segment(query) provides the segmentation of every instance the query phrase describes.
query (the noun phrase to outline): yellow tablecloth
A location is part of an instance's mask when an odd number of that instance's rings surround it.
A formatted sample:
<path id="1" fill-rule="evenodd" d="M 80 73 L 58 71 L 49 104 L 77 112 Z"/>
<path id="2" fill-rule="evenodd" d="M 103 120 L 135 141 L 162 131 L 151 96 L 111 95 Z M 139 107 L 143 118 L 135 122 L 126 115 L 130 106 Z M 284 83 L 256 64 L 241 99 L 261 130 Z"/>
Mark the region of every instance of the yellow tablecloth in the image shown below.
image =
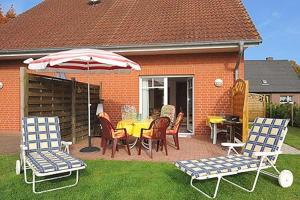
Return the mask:
<path id="1" fill-rule="evenodd" d="M 153 121 L 148 119 L 146 120 L 139 121 L 135 120 L 123 120 L 118 122 L 117 127 L 118 128 L 126 128 L 127 133 L 135 137 L 140 137 L 141 129 L 144 128 L 149 128 L 149 127 L 151 123 Z"/>
<path id="2" fill-rule="evenodd" d="M 213 124 L 222 123 L 226 120 L 222 117 L 220 116 L 207 116 L 207 120 L 206 123 L 209 127 L 209 123 L 215 123 Z"/>

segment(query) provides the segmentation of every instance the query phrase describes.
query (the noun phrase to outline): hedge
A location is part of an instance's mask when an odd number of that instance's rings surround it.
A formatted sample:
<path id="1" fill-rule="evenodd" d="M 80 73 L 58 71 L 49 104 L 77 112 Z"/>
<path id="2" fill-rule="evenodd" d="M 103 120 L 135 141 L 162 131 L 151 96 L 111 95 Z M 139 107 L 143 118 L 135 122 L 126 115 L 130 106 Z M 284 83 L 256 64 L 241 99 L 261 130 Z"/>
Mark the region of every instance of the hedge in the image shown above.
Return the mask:
<path id="1" fill-rule="evenodd" d="M 270 103 L 266 105 L 266 113 L 267 117 L 273 118 L 290 119 L 290 125 L 296 126 L 300 127 L 300 105 L 294 104 L 274 104 Z M 293 111 L 293 116 L 292 113 L 292 109 Z"/>

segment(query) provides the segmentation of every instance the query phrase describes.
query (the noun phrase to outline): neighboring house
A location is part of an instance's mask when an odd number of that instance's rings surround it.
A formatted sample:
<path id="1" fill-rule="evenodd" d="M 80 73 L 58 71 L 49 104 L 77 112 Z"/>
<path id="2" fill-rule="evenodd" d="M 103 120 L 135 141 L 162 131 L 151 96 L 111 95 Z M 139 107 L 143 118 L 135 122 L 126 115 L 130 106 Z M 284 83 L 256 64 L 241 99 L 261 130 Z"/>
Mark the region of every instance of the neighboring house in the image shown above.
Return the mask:
<path id="1" fill-rule="evenodd" d="M 252 93 L 264 94 L 267 98 L 267 101 L 278 104 L 291 103 L 295 103 L 300 104 L 300 79 L 293 67 L 290 61 L 286 60 L 274 60 L 270 57 L 265 60 L 245 60 L 245 79 L 249 81 L 249 91 Z"/>
<path id="2" fill-rule="evenodd" d="M 53 52 L 75 48 L 96 48 L 112 51 L 128 57 L 141 65 L 142 71 L 119 75 L 92 75 L 90 79 L 93 84 L 102 83 L 103 90 L 104 108 L 112 117 L 114 124 L 121 118 L 121 105 L 126 104 L 134 105 L 143 116 L 147 116 L 165 104 L 172 104 L 183 111 L 187 120 L 183 134 L 192 135 L 207 134 L 209 130 L 206 124 L 206 115 L 230 114 L 232 110 L 230 89 L 233 85 L 235 78 L 244 78 L 244 66 L 243 53 L 246 48 L 259 45 L 261 41 L 260 36 L 240 0 L 162 0 L 158 1 L 148 0 L 106 0 L 94 5 L 89 5 L 87 0 L 70 0 L 66 1 L 52 0 L 47 0 L 2 26 L 0 30 L 0 82 L 4 82 L 4 87 L 0 91 L 0 131 L 13 131 L 17 132 L 20 128 L 20 91 L 19 82 L 20 67 L 27 67 L 22 61 L 30 57 L 37 58 Z M 80 81 L 88 81 L 85 75 L 70 75 L 66 74 L 66 78 L 75 77 Z M 219 88 L 214 85 L 215 79 L 222 79 L 224 84 Z"/>

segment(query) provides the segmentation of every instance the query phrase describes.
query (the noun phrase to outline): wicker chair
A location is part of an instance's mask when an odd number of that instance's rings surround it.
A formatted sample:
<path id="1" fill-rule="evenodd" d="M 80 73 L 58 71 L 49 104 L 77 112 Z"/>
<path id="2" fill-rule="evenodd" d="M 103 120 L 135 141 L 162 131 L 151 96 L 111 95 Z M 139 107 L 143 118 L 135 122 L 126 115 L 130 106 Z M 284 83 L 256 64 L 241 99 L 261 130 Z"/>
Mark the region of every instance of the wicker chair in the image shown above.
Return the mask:
<path id="1" fill-rule="evenodd" d="M 162 105 L 160 117 L 168 117 L 170 120 L 170 129 L 173 125 L 175 120 L 175 110 L 176 112 L 175 106 L 171 105 L 164 105 L 163 107 Z"/>
<path id="2" fill-rule="evenodd" d="M 172 135 L 175 143 L 175 145 L 178 151 L 179 149 L 179 143 L 178 134 L 181 123 L 183 121 L 184 113 L 182 112 L 180 112 L 177 116 L 174 126 L 170 129 L 169 128 L 166 132 L 167 135 Z"/>
<path id="3" fill-rule="evenodd" d="M 130 105 L 124 105 L 121 107 L 122 119 L 123 120 L 135 120 L 137 117 L 137 113 L 135 107 Z"/>
<path id="4" fill-rule="evenodd" d="M 127 147 L 128 155 L 131 155 L 129 146 L 127 133 L 125 128 L 119 129 L 115 129 L 111 123 L 107 118 L 103 117 L 99 117 L 100 122 L 102 129 L 102 138 L 101 145 L 103 148 L 102 154 L 104 155 L 107 147 L 107 143 L 110 141 L 112 141 L 112 153 L 111 157 L 114 158 L 115 152 L 118 151 L 118 147 L 117 146 L 119 141 L 125 141 Z"/>
<path id="5" fill-rule="evenodd" d="M 168 155 L 167 149 L 166 138 L 166 130 L 170 123 L 170 119 L 167 117 L 161 117 L 153 121 L 148 129 L 141 129 L 140 144 L 138 154 L 139 155 L 141 154 L 141 150 L 142 144 L 144 141 L 144 140 L 148 140 L 149 144 L 149 150 L 151 159 L 152 157 L 152 143 L 153 141 L 157 141 L 157 147 L 156 151 L 158 151 L 159 145 L 160 143 L 161 145 L 161 150 L 163 150 L 163 145 L 165 148 L 166 155 Z"/>

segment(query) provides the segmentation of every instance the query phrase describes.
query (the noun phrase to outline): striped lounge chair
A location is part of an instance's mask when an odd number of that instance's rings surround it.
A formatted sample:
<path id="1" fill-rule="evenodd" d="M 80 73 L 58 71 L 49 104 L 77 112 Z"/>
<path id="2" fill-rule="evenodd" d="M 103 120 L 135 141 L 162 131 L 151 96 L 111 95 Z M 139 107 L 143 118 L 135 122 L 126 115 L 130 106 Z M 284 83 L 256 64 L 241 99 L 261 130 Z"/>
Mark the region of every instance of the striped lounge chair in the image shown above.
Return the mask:
<path id="1" fill-rule="evenodd" d="M 34 193 L 42 193 L 70 187 L 77 185 L 79 177 L 79 170 L 84 169 L 86 166 L 84 162 L 69 155 L 69 146 L 73 143 L 61 141 L 59 121 L 59 117 L 30 117 L 22 119 L 22 139 L 20 160 L 17 160 L 16 165 L 16 173 L 20 174 L 23 169 L 25 182 L 32 185 Z M 36 191 L 36 184 L 40 182 L 66 177 L 71 175 L 74 170 L 76 173 L 76 180 L 74 184 L 55 188 L 41 191 Z M 27 169 L 31 169 L 33 177 L 31 182 L 27 178 Z M 44 177 L 41 179 L 36 181 L 36 177 Z"/>
<path id="2" fill-rule="evenodd" d="M 285 137 L 287 133 L 287 127 L 289 120 L 281 119 L 260 118 L 256 118 L 249 133 L 248 141 L 245 144 L 241 143 L 222 143 L 222 145 L 229 148 L 227 156 L 196 160 L 184 160 L 175 162 L 175 165 L 181 170 L 191 176 L 190 185 L 199 192 L 209 198 L 214 198 L 216 197 L 221 179 L 248 192 L 254 191 L 260 172 L 261 173 L 279 179 L 279 184 L 283 187 L 288 187 L 292 185 L 293 179 L 293 174 L 288 170 L 278 171 L 275 165 L 278 156 L 281 152 L 281 148 Z M 256 176 L 251 189 L 247 189 L 225 178 L 224 177 L 250 171 L 256 171 Z M 208 194 L 196 187 L 193 183 L 194 180 L 201 180 L 210 179 L 215 177 L 217 181 L 213 196 Z M 267 168 L 272 168 L 276 171 L 276 175 L 266 171 Z M 242 153 L 240 154 L 236 151 L 235 147 L 243 147 Z"/>

